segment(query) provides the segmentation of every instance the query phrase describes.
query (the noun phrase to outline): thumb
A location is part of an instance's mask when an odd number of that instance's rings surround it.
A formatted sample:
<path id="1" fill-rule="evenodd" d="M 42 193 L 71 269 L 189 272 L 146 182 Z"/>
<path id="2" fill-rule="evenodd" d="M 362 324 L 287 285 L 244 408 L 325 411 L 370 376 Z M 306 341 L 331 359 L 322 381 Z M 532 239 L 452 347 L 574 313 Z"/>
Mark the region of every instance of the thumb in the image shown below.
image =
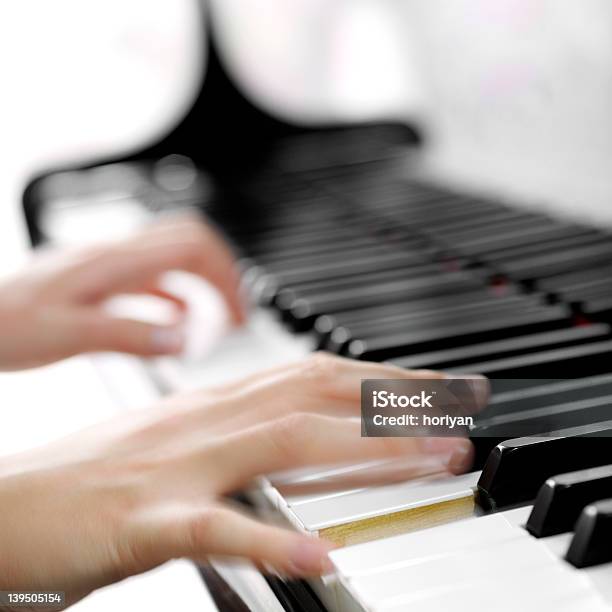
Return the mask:
<path id="1" fill-rule="evenodd" d="M 150 356 L 179 353 L 183 350 L 185 342 L 184 331 L 180 324 L 170 325 L 156 325 L 133 319 L 114 317 L 105 313 L 95 311 L 80 316 L 80 324 L 76 326 L 79 331 L 76 341 L 78 345 L 75 352 L 109 351 L 127 353 L 142 356 Z"/>
<path id="2" fill-rule="evenodd" d="M 132 556 L 145 562 L 146 566 L 153 567 L 170 559 L 184 557 L 204 561 L 210 555 L 248 558 L 257 565 L 270 567 L 285 575 L 298 576 L 317 576 L 332 569 L 327 555 L 334 545 L 321 540 L 278 527 L 267 525 L 222 505 L 214 505 L 197 508 L 170 505 L 149 511 L 132 521 L 132 532 L 128 540 L 133 544 Z"/>

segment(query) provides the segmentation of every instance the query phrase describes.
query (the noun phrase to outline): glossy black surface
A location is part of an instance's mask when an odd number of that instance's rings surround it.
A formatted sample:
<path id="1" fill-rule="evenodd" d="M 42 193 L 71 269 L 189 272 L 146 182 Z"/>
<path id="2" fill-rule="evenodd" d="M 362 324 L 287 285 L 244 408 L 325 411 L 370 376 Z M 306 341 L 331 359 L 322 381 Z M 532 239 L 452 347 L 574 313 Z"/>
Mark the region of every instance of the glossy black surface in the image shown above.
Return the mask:
<path id="1" fill-rule="evenodd" d="M 484 466 L 478 485 L 478 494 L 481 505 L 488 509 L 498 509 L 524 503 L 535 498 L 540 487 L 547 479 L 556 474 L 606 465 L 610 462 L 612 446 L 612 420 L 597 424 L 559 430 L 540 437 L 528 437 L 504 441 L 493 449 Z"/>
<path id="2" fill-rule="evenodd" d="M 527 530 L 536 537 L 547 537 L 572 530 L 583 508 L 589 504 L 598 500 L 608 498 L 612 493 L 612 464 L 600 467 L 554 476 L 546 481 L 538 493 L 533 509 L 526 525 Z"/>
<path id="3" fill-rule="evenodd" d="M 610 543 L 612 539 L 612 499 L 609 498 L 588 506 L 583 510 L 577 523 L 575 533 L 567 553 L 566 558 L 571 564 L 578 568 L 583 568 L 612 562 L 612 547 Z"/>

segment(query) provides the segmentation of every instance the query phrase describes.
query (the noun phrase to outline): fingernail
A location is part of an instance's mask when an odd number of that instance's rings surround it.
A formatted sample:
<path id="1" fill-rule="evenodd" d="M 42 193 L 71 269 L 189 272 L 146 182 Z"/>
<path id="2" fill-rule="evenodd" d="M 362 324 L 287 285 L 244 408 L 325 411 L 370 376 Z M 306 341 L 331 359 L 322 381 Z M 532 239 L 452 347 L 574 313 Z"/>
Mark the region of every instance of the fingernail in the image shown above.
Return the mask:
<path id="1" fill-rule="evenodd" d="M 294 569 L 296 574 L 305 575 L 318 575 L 332 571 L 333 566 L 328 556 L 329 552 L 335 547 L 331 544 L 324 541 L 311 538 L 304 538 L 296 547 L 290 558 L 290 565 Z"/>
<path id="2" fill-rule="evenodd" d="M 490 395 L 490 383 L 487 377 L 477 374 L 471 374 L 469 375 L 463 374 L 454 375 L 456 374 L 445 373 L 445 378 L 449 380 L 465 380 L 468 384 L 474 396 L 477 409 L 484 409 L 488 403 Z"/>
<path id="3" fill-rule="evenodd" d="M 481 410 L 485 408 L 488 404 L 491 392 L 490 381 L 485 377 L 473 377 L 471 383 L 471 387 L 475 395 L 477 406 Z"/>
<path id="4" fill-rule="evenodd" d="M 467 440 L 460 440 L 460 442 L 452 454 L 448 462 L 448 470 L 453 473 L 458 474 L 465 472 L 472 466 L 473 460 L 473 445 Z"/>
<path id="5" fill-rule="evenodd" d="M 184 344 L 184 333 L 182 329 L 177 327 L 156 327 L 151 334 L 151 344 L 155 353 L 164 354 L 171 354 L 180 352 L 183 348 Z"/>
<path id="6" fill-rule="evenodd" d="M 454 473 L 462 473 L 471 467 L 473 455 L 473 447 L 469 440 L 461 438 L 428 438 L 423 440 L 423 451 L 428 454 L 435 456 L 440 462 L 442 468 Z"/>

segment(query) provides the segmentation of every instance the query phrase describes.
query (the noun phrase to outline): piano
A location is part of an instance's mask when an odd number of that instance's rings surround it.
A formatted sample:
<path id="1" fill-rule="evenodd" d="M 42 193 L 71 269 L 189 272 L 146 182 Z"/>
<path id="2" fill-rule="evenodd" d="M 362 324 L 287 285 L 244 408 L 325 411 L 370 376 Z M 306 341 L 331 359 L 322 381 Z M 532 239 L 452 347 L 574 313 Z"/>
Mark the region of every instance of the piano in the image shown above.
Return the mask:
<path id="1" fill-rule="evenodd" d="M 221 609 L 351 612 L 478 610 L 596 612 L 612 609 L 612 358 L 612 242 L 608 228 L 513 199 L 436 180 L 423 161 L 429 145 L 417 124 L 384 123 L 301 126 L 273 117 L 247 99 L 225 69 L 213 20 L 205 19 L 208 68 L 192 107 L 170 133 L 132 155 L 46 171 L 33 178 L 24 193 L 23 206 L 33 244 L 64 240 L 65 220 L 78 208 L 94 213 L 101 201 L 122 209 L 116 193 L 126 194 L 126 211 L 136 200 L 146 215 L 195 207 L 221 228 L 240 254 L 246 284 L 256 306 L 247 330 L 222 345 L 214 361 L 162 359 L 145 365 L 160 394 L 218 381 L 224 376 L 237 376 L 323 350 L 355 359 L 392 362 L 397 366 L 483 374 L 491 379 L 492 399 L 470 433 L 477 452 L 472 472 L 459 476 L 429 475 L 414 481 L 401 480 L 401 465 L 373 463 L 272 475 L 244 494 L 244 501 L 265 518 L 335 541 L 340 547 L 331 554 L 335 573 L 307 583 L 260 575 L 254 568 L 216 563 L 201 571 Z M 372 474 L 397 470 L 400 476 L 383 484 L 363 484 Z"/>

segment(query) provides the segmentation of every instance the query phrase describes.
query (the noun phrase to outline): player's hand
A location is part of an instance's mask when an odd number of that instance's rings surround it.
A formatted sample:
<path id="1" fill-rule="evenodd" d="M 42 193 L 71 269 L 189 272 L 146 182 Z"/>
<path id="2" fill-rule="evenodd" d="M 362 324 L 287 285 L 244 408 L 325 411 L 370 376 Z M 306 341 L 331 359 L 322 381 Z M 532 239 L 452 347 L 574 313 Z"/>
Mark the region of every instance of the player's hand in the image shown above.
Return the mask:
<path id="1" fill-rule="evenodd" d="M 160 276 L 169 270 L 184 270 L 209 280 L 221 293 L 236 324 L 243 321 L 244 313 L 239 293 L 239 273 L 230 249 L 213 229 L 194 217 L 183 216 L 160 222 L 126 240 L 69 252 L 39 254 L 26 272 L 0 285 L 0 370 L 19 369 L 45 364 L 80 353 L 96 351 L 116 351 L 145 356 L 179 353 L 184 342 L 181 324 L 184 318 L 185 302 L 160 288 Z M 106 300 L 121 294 L 150 294 L 169 301 L 176 307 L 176 322 L 169 325 L 154 325 L 140 321 L 112 316 L 104 307 Z"/>
<path id="2" fill-rule="evenodd" d="M 204 562 L 212 555 L 248 558 L 258 565 L 291 576 L 317 575 L 327 570 L 329 543 L 258 521 L 228 502 L 224 495 L 243 488 L 259 475 L 311 465 L 402 458 L 412 465 L 405 477 L 420 475 L 424 465 L 429 473 L 435 465 L 440 472 L 460 472 L 469 468 L 472 456 L 471 444 L 467 439 L 360 438 L 360 381 L 365 378 L 440 378 L 444 375 L 431 372 L 410 372 L 390 366 L 356 362 L 317 354 L 303 362 L 263 373 L 211 393 L 197 392 L 166 400 L 150 412 L 133 414 L 80 433 L 43 449 L 0 461 L 0 503 L 3 509 L 0 524 L 0 590 L 65 591 L 71 603 L 97 588 L 155 567 L 171 559 L 184 557 Z M 486 399 L 477 393 L 473 401 L 478 405 Z"/>

